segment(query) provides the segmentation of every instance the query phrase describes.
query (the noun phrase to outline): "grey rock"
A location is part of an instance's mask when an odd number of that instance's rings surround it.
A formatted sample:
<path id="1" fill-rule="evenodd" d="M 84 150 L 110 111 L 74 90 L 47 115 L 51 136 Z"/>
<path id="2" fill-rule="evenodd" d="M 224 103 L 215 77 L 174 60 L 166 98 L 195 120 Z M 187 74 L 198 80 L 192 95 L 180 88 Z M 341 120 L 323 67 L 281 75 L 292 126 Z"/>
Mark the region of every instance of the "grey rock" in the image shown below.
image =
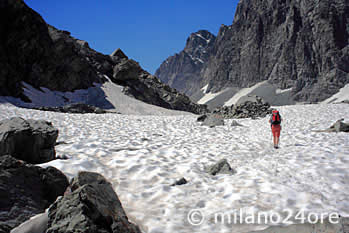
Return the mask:
<path id="1" fill-rule="evenodd" d="M 54 148 L 58 134 L 58 129 L 52 126 L 52 123 L 42 120 L 26 120 L 16 117 L 14 118 L 8 119 L 1 121 L 0 128 L 0 157 L 7 154 L 11 154 L 15 158 L 23 160 L 29 163 L 43 163 L 55 159 L 55 148 Z"/>
<path id="2" fill-rule="evenodd" d="M 231 167 L 227 161 L 226 159 L 223 159 L 217 162 L 217 163 L 206 168 L 206 172 L 214 176 L 217 174 L 231 174 L 231 175 L 236 173 L 237 172 L 233 169 Z"/>
<path id="3" fill-rule="evenodd" d="M 139 228 L 133 224 L 129 222 L 120 202 L 110 183 L 102 176 L 96 173 L 86 172 L 80 172 L 77 177 L 74 178 L 71 184 L 71 193 L 56 201 L 49 209 L 49 220 L 47 233 L 84 232 L 97 233 L 122 232 L 129 233 L 140 232 Z"/>
<path id="4" fill-rule="evenodd" d="M 76 113 L 83 114 L 90 113 L 101 114 L 108 113 L 106 110 L 90 105 L 82 103 L 72 103 L 74 104 L 70 104 L 60 107 L 43 107 L 35 108 L 35 109 L 43 111 L 49 111 L 67 113 Z"/>
<path id="5" fill-rule="evenodd" d="M 188 182 L 184 177 L 180 179 L 173 183 L 171 186 L 183 185 L 188 183 Z"/>
<path id="6" fill-rule="evenodd" d="M 46 208 L 56 200 L 58 196 L 62 196 L 69 184 L 67 177 L 60 171 L 53 167 L 43 168 L 31 165 L 16 159 L 9 155 L 0 156 L 0 229 L 8 228 L 12 229 L 16 227 L 27 220 L 31 217 L 44 212 Z"/>
<path id="7" fill-rule="evenodd" d="M 224 124 L 224 120 L 220 115 L 214 114 L 209 114 L 202 123 L 203 126 L 215 127 L 216 126 L 223 126 Z"/>
<path id="8" fill-rule="evenodd" d="M 204 65 L 209 59 L 210 51 L 213 47 L 215 40 L 215 36 L 209 32 L 205 30 L 201 30 L 191 34 L 187 40 L 184 50 L 177 54 L 166 59 L 155 72 L 155 76 L 159 77 L 163 82 L 176 89 L 182 93 L 186 94 L 190 96 L 196 91 L 198 87 L 197 85 L 201 80 L 200 72 Z"/>

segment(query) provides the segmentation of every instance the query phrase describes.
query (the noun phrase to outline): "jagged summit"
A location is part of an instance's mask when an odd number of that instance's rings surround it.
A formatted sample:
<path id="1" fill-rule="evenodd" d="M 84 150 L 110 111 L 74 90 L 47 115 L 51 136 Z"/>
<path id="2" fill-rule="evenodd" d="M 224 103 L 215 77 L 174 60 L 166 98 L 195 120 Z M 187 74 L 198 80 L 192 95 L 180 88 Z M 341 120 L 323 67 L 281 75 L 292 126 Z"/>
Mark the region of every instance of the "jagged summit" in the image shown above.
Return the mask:
<path id="1" fill-rule="evenodd" d="M 185 48 L 179 53 L 166 59 L 156 71 L 155 76 L 159 77 L 162 81 L 181 92 L 189 95 L 193 93 L 195 90 L 197 83 L 201 81 L 200 78 L 200 72 L 205 63 L 208 61 L 209 55 L 216 38 L 213 34 L 206 30 L 200 30 L 200 31 L 193 33 L 188 37 Z"/>

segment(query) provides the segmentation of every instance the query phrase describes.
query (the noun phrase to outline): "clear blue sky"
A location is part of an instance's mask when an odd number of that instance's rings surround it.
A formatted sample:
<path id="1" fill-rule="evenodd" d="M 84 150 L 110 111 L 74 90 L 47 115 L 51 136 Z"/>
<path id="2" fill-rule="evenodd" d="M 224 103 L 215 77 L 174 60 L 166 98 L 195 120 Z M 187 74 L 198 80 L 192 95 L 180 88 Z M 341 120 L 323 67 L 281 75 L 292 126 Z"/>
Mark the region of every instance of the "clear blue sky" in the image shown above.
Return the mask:
<path id="1" fill-rule="evenodd" d="M 47 23 L 52 25 L 59 29 L 70 31 L 73 36 L 79 39 L 87 41 L 91 48 L 105 54 L 110 54 L 117 48 L 121 48 L 127 56 L 139 62 L 144 69 L 151 73 L 155 71 L 166 58 L 179 52 L 184 48 L 187 37 L 193 32 L 203 29 L 207 30 L 216 35 L 218 32 L 221 24 L 231 25 L 233 20 L 238 0 L 220 0 L 216 1 L 210 0 L 101 0 L 24 0 L 26 4 L 39 13 Z"/>

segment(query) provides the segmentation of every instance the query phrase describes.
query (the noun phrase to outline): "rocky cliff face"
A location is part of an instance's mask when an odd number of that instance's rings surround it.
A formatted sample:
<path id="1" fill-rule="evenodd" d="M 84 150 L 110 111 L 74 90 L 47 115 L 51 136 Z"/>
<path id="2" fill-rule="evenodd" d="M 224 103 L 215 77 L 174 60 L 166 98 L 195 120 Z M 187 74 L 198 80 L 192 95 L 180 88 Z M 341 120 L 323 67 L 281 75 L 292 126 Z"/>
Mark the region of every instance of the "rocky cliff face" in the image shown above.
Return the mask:
<path id="1" fill-rule="evenodd" d="M 320 1 L 298 0 L 240 0 L 232 26 L 222 26 L 211 51 L 211 56 L 202 68 L 199 77 L 195 80 L 201 80 L 201 85 L 197 85 L 198 89 L 208 84 L 207 92 L 217 92 L 228 87 L 245 88 L 266 80 L 282 89 L 292 88 L 292 98 L 297 101 L 322 101 L 335 93 L 349 81 L 349 2 L 345 0 L 324 0 Z"/>
<path id="2" fill-rule="evenodd" d="M 95 83 L 102 83 L 106 81 L 105 74 L 114 82 L 125 87 L 125 93 L 145 102 L 166 108 L 193 112 L 198 113 L 205 111 L 205 107 L 197 105 L 191 102 L 188 97 L 179 93 L 175 90 L 164 84 L 141 68 L 138 63 L 128 58 L 121 50 L 117 50 L 111 55 L 104 55 L 91 49 L 87 42 L 71 37 L 69 32 L 59 30 L 45 23 L 41 16 L 31 9 L 21 0 L 3 0 L 0 4 L 0 96 L 8 96 L 19 97 L 26 101 L 30 101 L 23 93 L 22 82 L 26 82 L 36 88 L 45 87 L 51 90 L 66 92 L 91 87 Z"/>
<path id="3" fill-rule="evenodd" d="M 282 89 L 293 88 L 293 97 L 299 101 L 320 101 L 335 93 L 349 81 L 349 48 L 348 44 L 349 32 L 349 2 L 345 0 L 329 0 L 319 1 L 297 0 L 271 0 L 267 1 L 243 0 L 239 3 L 233 24 L 229 27 L 225 26 L 221 28 L 213 50 L 212 58 L 203 72 L 204 80 L 210 83 L 209 88 L 218 90 L 225 86 L 247 87 L 263 80 L 269 80 Z"/>
<path id="4" fill-rule="evenodd" d="M 2 0 L 0 6 L 0 95 L 8 95 L 18 97 L 23 97 L 20 82 L 24 81 L 31 84 L 36 87 L 44 86 L 54 90 L 70 91 L 75 89 L 91 87 L 93 81 L 97 81 L 98 79 L 96 71 L 78 55 L 72 46 L 68 46 L 60 41 L 54 41 L 51 37 L 46 23 L 38 14 L 25 5 L 24 1 L 14 0 Z"/>
<path id="5" fill-rule="evenodd" d="M 187 40 L 185 48 L 180 53 L 170 57 L 164 62 L 161 65 L 156 71 L 155 76 L 159 77 L 163 82 L 167 84 L 181 92 L 189 95 L 193 94 L 197 89 L 197 83 L 202 81 L 200 73 L 205 63 L 209 59 L 210 51 L 214 44 L 215 36 L 206 30 L 202 30 L 195 33 L 192 33 Z"/>

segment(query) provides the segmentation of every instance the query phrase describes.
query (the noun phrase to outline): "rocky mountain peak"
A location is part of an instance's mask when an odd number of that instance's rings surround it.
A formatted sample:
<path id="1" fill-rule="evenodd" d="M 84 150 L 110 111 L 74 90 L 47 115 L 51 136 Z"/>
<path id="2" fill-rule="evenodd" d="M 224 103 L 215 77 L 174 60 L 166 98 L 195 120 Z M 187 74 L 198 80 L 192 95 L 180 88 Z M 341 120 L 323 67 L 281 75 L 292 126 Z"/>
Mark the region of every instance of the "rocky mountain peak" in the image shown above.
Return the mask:
<path id="1" fill-rule="evenodd" d="M 200 31 L 193 33 L 188 37 L 185 48 L 179 53 L 166 59 L 166 61 L 161 64 L 160 68 L 156 71 L 155 75 L 161 79 L 162 81 L 181 92 L 188 95 L 192 94 L 198 81 L 199 82 L 200 72 L 205 63 L 207 62 L 216 38 L 213 34 L 206 30 L 200 30 Z"/>
<path id="2" fill-rule="evenodd" d="M 203 48 L 212 46 L 214 42 L 216 37 L 208 31 L 206 30 L 200 30 L 200 31 L 193 33 L 189 36 L 186 42 L 186 47 L 185 45 L 184 51 L 188 52 L 189 53 L 194 50 L 195 50 L 200 47 Z"/>

